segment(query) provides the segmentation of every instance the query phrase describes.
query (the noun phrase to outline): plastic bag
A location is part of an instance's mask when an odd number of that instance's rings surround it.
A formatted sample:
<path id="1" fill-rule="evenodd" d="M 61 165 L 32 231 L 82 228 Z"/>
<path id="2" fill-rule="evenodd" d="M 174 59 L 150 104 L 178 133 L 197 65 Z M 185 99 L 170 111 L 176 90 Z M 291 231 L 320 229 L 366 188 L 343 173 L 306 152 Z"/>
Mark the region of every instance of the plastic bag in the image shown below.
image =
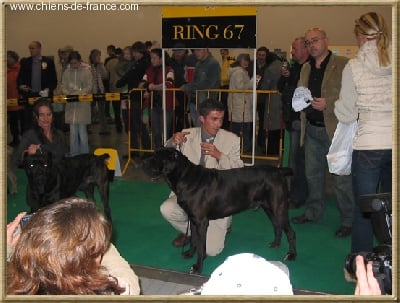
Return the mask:
<path id="1" fill-rule="evenodd" d="M 328 154 L 326 155 L 329 169 L 329 172 L 338 175 L 351 175 L 352 153 L 352 147 L 355 135 L 358 127 L 357 120 L 349 124 L 338 122 L 332 141 Z"/>
<path id="2" fill-rule="evenodd" d="M 308 88 L 300 86 L 296 88 L 293 94 L 292 101 L 292 107 L 295 112 L 298 112 L 311 105 L 313 98 L 311 94 L 311 92 Z"/>

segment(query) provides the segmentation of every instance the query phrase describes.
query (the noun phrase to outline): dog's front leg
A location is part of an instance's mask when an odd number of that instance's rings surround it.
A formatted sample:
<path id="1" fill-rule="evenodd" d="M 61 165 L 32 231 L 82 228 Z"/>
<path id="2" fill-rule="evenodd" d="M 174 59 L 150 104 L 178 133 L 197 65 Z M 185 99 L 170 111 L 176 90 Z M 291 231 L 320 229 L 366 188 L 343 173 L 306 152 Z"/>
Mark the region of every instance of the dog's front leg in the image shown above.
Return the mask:
<path id="1" fill-rule="evenodd" d="M 197 224 L 197 234 L 196 238 L 197 238 L 196 250 L 198 255 L 197 257 L 197 261 L 192 267 L 190 270 L 190 273 L 199 274 L 202 272 L 203 264 L 203 262 L 206 257 L 206 242 L 208 223 L 209 223 L 207 219 L 203 220 Z"/>

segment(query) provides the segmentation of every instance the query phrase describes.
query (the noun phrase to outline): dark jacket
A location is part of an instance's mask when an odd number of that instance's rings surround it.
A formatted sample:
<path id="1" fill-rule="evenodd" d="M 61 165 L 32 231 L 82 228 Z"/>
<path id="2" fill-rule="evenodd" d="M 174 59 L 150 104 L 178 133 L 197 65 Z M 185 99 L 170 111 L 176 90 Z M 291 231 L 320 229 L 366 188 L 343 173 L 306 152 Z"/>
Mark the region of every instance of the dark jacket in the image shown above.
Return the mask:
<path id="1" fill-rule="evenodd" d="M 68 153 L 68 146 L 65 140 L 64 134 L 59 130 L 53 127 L 52 126 L 52 130 L 53 142 L 49 141 L 44 135 L 41 128 L 37 126 L 26 131 L 22 136 L 21 141 L 15 154 L 14 162 L 17 167 L 21 165 L 23 160 L 23 155 L 25 151 L 32 144 L 41 144 L 41 150 L 52 153 L 52 163 L 59 163 L 64 156 Z"/>
<path id="2" fill-rule="evenodd" d="M 291 123 L 296 120 L 300 120 L 300 112 L 295 112 L 292 108 L 292 98 L 295 90 L 297 86 L 298 81 L 300 78 L 300 74 L 303 64 L 299 64 L 298 62 L 294 62 L 290 69 L 290 76 L 288 77 L 281 76 L 278 81 L 277 88 L 281 94 L 283 119 L 285 123 L 285 127 L 287 130 L 291 130 Z"/>
<path id="3" fill-rule="evenodd" d="M 123 87 L 124 85 L 128 85 L 128 90 L 131 90 L 133 88 L 138 88 L 139 83 L 142 82 L 143 77 L 146 71 L 150 64 L 149 56 L 145 54 L 142 58 L 134 62 L 131 69 L 116 82 L 116 87 L 119 88 Z M 136 102 L 140 101 L 140 92 L 134 92 L 130 94 L 131 101 L 136 101 Z"/>
<path id="4" fill-rule="evenodd" d="M 57 75 L 54 62 L 51 58 L 43 56 L 41 62 L 41 89 L 49 88 L 49 96 L 53 96 L 53 91 L 57 85 Z M 21 85 L 26 85 L 31 87 L 32 77 L 32 61 L 33 61 L 32 57 L 31 57 L 21 59 L 20 63 L 21 67 L 18 76 L 17 81 L 18 87 Z M 21 92 L 25 97 L 36 96 L 38 92 L 34 92 L 30 93 Z"/>

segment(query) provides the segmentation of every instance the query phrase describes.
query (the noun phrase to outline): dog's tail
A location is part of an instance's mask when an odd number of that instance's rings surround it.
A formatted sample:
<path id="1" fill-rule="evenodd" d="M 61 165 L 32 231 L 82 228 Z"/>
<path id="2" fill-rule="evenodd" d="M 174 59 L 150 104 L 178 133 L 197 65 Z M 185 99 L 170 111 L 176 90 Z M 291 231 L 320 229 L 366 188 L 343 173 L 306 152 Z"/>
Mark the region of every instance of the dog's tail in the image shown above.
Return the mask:
<path id="1" fill-rule="evenodd" d="M 293 172 L 292 168 L 288 167 L 283 167 L 279 168 L 279 170 L 282 176 L 293 176 Z"/>

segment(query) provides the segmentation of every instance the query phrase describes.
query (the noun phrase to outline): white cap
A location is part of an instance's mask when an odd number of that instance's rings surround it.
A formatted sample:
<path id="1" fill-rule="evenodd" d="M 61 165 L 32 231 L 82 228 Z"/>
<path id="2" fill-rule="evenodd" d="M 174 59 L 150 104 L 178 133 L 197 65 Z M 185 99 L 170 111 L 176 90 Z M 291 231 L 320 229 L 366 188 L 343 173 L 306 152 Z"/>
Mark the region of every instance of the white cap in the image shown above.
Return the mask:
<path id="1" fill-rule="evenodd" d="M 309 89 L 305 87 L 297 87 L 294 92 L 292 99 L 292 107 L 294 111 L 298 112 L 302 110 L 310 105 L 313 98 Z"/>
<path id="2" fill-rule="evenodd" d="M 288 274 L 282 269 L 261 257 L 255 254 L 249 253 L 242 253 L 228 257 L 220 266 L 214 270 L 210 278 L 203 287 L 200 295 L 293 295 L 292 285 L 291 285 Z"/>

